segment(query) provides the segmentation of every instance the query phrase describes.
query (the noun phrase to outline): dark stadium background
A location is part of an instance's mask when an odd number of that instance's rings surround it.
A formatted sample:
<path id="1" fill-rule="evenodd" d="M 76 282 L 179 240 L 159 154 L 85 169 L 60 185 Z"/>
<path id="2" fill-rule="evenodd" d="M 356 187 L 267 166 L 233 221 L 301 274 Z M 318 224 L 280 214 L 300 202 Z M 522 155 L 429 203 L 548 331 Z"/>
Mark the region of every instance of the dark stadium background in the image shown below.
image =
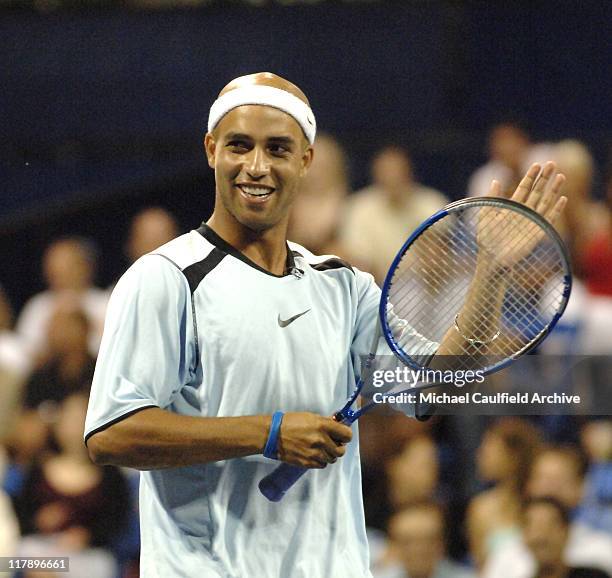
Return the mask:
<path id="1" fill-rule="evenodd" d="M 612 127 L 610 74 L 612 3 L 599 0 L 574 2 L 292 2 L 262 2 L 259 8 L 248 2 L 203 2 L 203 6 L 149 10 L 116 2 L 2 2 L 0 6 L 0 240 L 3 283 L 17 311 L 27 297 L 41 289 L 40 258 L 44 245 L 57 236 L 76 232 L 97 240 L 102 257 L 98 280 L 101 285 L 111 284 L 127 263 L 120 258 L 127 222 L 141 205 L 163 204 L 178 216 L 184 229 L 192 228 L 210 214 L 214 181 L 200 151 L 207 111 L 219 88 L 236 75 L 262 70 L 273 71 L 297 82 L 309 94 L 321 129 L 336 134 L 349 153 L 353 186 L 366 184 L 368 156 L 383 142 L 398 142 L 411 148 L 420 179 L 454 197 L 462 196 L 470 171 L 485 159 L 486 132 L 493 122 L 507 115 L 522 119 L 536 140 L 556 140 L 569 134 L 588 144 L 600 166 L 605 166 L 610 150 Z M 595 193 L 601 196 L 603 176 L 599 174 Z"/>

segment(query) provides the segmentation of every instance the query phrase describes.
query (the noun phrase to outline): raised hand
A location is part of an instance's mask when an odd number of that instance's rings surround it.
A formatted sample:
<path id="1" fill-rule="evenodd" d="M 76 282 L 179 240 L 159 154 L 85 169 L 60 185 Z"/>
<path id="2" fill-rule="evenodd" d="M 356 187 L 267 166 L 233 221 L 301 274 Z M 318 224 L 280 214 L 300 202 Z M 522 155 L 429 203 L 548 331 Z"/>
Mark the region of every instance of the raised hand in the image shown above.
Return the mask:
<path id="1" fill-rule="evenodd" d="M 515 213 L 501 212 L 492 207 L 481 209 L 477 230 L 477 239 L 481 255 L 497 267 L 510 267 L 528 255 L 542 238 L 543 233 L 537 225 Z M 509 198 L 532 209 L 554 224 L 562 212 L 568 199 L 559 195 L 565 179 L 564 175 L 556 172 L 555 162 L 547 162 L 542 171 L 539 164 L 532 165 Z M 490 196 L 501 196 L 499 181 L 492 181 Z M 546 187 L 552 181 L 551 186 Z"/>

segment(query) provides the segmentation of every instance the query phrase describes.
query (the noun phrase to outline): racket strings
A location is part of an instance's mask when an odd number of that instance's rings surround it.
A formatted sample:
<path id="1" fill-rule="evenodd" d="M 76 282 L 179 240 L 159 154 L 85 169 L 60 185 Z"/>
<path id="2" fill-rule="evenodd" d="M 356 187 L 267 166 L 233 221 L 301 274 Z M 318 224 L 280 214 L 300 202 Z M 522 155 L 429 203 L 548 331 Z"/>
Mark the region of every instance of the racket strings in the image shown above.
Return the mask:
<path id="1" fill-rule="evenodd" d="M 556 298 L 551 300 L 556 305 L 549 313 L 541 307 L 543 300 L 542 290 L 545 278 L 542 274 L 544 262 L 550 259 L 544 256 L 550 252 L 550 248 L 537 246 L 529 255 L 529 260 L 524 260 L 516 264 L 511 271 L 504 304 L 502 320 L 506 331 L 510 329 L 529 340 L 542 331 L 553 316 L 562 297 L 562 292 L 556 289 Z M 505 355 L 509 353 L 508 347 L 500 347 L 510 342 L 502 340 L 490 347 L 489 352 L 494 354 Z M 537 243 L 542 237 L 540 232 L 532 227 L 528 235 L 521 238 L 526 243 Z M 510 347 L 515 347 L 516 340 L 512 340 Z M 529 236 L 537 237 L 531 240 Z"/>
<path id="2" fill-rule="evenodd" d="M 454 300 L 449 300 L 447 295 L 449 282 L 453 282 L 452 268 L 442 267 L 445 262 L 427 260 L 424 264 L 425 256 L 418 253 L 410 256 L 415 262 L 408 261 L 401 266 L 406 268 L 410 274 L 401 274 L 398 287 L 394 279 L 393 291 L 398 295 L 402 295 L 397 304 L 397 309 L 402 311 L 404 315 L 417 317 L 417 327 L 430 325 L 429 315 L 426 307 L 423 307 L 422 295 L 407 291 L 407 285 L 411 284 L 413 278 L 419 278 L 425 287 L 427 292 L 426 299 L 432 307 L 442 305 L 449 310 L 455 306 Z M 443 236 L 434 230 L 430 230 L 426 236 L 421 237 L 419 245 L 423 247 L 423 251 L 428 255 L 437 250 L 439 255 L 439 247 L 445 247 L 450 245 L 447 231 Z M 463 263 L 461 268 L 457 268 L 455 277 L 467 277 L 470 273 L 470 267 Z M 412 272 L 416 269 L 417 274 L 413 277 Z M 420 252 L 421 247 L 415 249 Z"/>
<path id="3" fill-rule="evenodd" d="M 395 316 L 405 321 L 411 332 L 426 341 L 440 343 L 444 338 L 453 340 L 461 352 L 457 364 L 471 367 L 475 358 L 482 357 L 482 343 L 486 344 L 487 358 L 503 358 L 523 350 L 548 327 L 564 298 L 563 276 L 566 268 L 563 254 L 555 243 L 547 241 L 544 229 L 529 217 L 505 207 L 479 206 L 458 211 L 437 221 L 420 234 L 405 253 L 396 268 L 388 291 L 388 301 Z M 492 313 L 500 307 L 499 289 L 484 290 L 479 293 L 479 308 L 488 313 L 470 321 L 468 336 L 463 327 L 454 328 L 456 317 L 465 305 L 479 259 L 490 260 L 496 259 L 502 264 L 521 252 L 526 254 L 509 266 L 502 299 L 501 315 Z M 410 339 L 403 339 L 401 343 L 409 357 L 413 354 Z"/>

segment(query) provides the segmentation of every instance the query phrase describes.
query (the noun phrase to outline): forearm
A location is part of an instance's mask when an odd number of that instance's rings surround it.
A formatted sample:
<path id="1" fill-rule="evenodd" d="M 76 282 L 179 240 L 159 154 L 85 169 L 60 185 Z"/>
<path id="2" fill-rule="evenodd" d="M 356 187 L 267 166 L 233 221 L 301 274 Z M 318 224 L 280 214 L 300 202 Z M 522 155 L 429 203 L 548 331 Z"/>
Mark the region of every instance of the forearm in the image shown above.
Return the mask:
<path id="1" fill-rule="evenodd" d="M 144 470 L 186 466 L 246 456 L 261 453 L 267 438 L 271 420 L 270 416 L 214 417 L 195 417 L 178 415 L 159 408 L 147 408 L 128 417 L 91 436 L 87 443 L 91 459 L 99 464 L 110 464 Z"/>
<path id="2" fill-rule="evenodd" d="M 485 344 L 493 341 L 500 327 L 501 310 L 507 286 L 507 273 L 502 269 L 496 267 L 482 257 L 478 264 L 464 304 L 456 319 L 457 328 L 453 323 L 446 333 L 435 356 L 457 356 L 478 353 L 486 353 L 487 349 L 486 345 L 475 345 L 473 340 Z"/>

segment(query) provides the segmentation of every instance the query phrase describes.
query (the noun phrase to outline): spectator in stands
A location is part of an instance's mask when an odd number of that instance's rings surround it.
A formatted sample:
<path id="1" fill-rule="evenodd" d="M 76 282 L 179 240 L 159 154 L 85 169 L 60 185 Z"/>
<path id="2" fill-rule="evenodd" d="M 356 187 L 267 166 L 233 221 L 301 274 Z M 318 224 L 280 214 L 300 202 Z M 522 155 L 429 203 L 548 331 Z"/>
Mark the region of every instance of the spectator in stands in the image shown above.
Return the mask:
<path id="1" fill-rule="evenodd" d="M 518 120 L 510 119 L 496 124 L 489 133 L 488 146 L 489 161 L 474 172 L 468 183 L 468 197 L 489 195 L 491 181 L 496 180 L 500 182 L 502 192 L 513 191 L 527 169 L 535 162 L 542 164 L 551 158 L 551 146 L 546 144 L 533 144 L 526 130 Z"/>
<path id="2" fill-rule="evenodd" d="M 77 298 L 91 325 L 89 348 L 92 355 L 96 356 L 101 338 L 108 296 L 107 292 L 93 286 L 96 259 L 95 250 L 90 242 L 82 238 L 71 237 L 55 241 L 46 250 L 43 259 L 43 273 L 49 289 L 29 299 L 18 318 L 17 331 L 22 336 L 25 345 L 33 359 L 38 359 L 46 353 L 47 345 L 46 341 L 47 327 L 57 301 L 67 295 Z"/>
<path id="3" fill-rule="evenodd" d="M 439 479 L 439 464 L 437 447 L 432 439 L 425 431 L 424 424 L 417 422 L 422 427 L 412 430 L 412 435 L 401 427 L 402 423 L 411 423 L 402 416 L 396 421 L 392 420 L 395 416 L 382 416 L 376 416 L 387 420 L 385 424 L 378 424 L 378 433 L 382 432 L 383 436 L 373 436 L 377 441 L 373 443 L 380 448 L 380 454 L 384 462 L 384 469 L 377 468 L 371 457 L 363 465 L 364 484 L 368 484 L 369 490 L 364 497 L 364 506 L 368 523 L 368 537 L 372 567 L 385 566 L 388 547 L 386 537 L 381 530 L 387 528 L 390 514 L 413 504 L 433 500 L 437 495 Z M 395 448 L 395 454 L 388 457 L 387 452 L 397 439 L 405 439 L 403 447 Z M 385 441 L 384 436 L 394 441 L 390 443 Z M 372 443 L 372 439 L 368 439 L 365 447 Z M 362 439 L 368 437 L 367 432 Z M 375 447 L 369 447 L 372 452 Z"/>
<path id="4" fill-rule="evenodd" d="M 19 551 L 19 556 L 70 556 L 71 573 L 77 576 L 89 576 L 99 578 L 114 578 L 116 574 L 115 560 L 108 550 L 113 546 L 115 537 L 122 528 L 129 505 L 129 495 L 125 480 L 116 468 L 95 466 L 90 460 L 82 440 L 87 401 L 87 396 L 81 393 L 71 395 L 64 400 L 53 428 L 53 435 L 58 451 L 45 458 L 30 471 L 21 493 L 16 500 L 16 509 L 24 536 Z"/>
<path id="5" fill-rule="evenodd" d="M 372 162 L 372 185 L 352 195 L 348 201 L 346 216 L 340 240 L 350 253 L 350 261 L 373 273 L 378 282 L 382 283 L 392 259 L 413 230 L 425 219 L 446 204 L 448 200 L 442 193 L 422 185 L 415 181 L 411 158 L 406 150 L 397 146 L 388 146 L 377 152 Z"/>
<path id="6" fill-rule="evenodd" d="M 48 424 L 54 420 L 57 406 L 69 395 L 76 392 L 88 393 L 95 368 L 95 360 L 88 351 L 89 320 L 79 306 L 79 300 L 67 294 L 55 301 L 56 309 L 51 315 L 47 329 L 48 348 L 40 366 L 32 374 L 26 384 L 23 399 L 24 408 L 18 418 L 10 443 L 14 453 L 14 460 L 25 468 L 46 447 L 48 434 Z"/>
<path id="7" fill-rule="evenodd" d="M 84 311 L 80 309 L 78 300 L 67 298 L 56 302 L 56 307 L 49 320 L 47 331 L 48 348 L 40 366 L 34 371 L 26 385 L 24 400 L 25 408 L 35 409 L 45 402 L 60 402 L 71 393 L 79 391 L 88 392 L 95 367 L 95 359 L 88 350 L 88 343 L 90 331 L 90 323 Z"/>
<path id="8" fill-rule="evenodd" d="M 612 536 L 612 418 L 603 418 L 587 422 L 581 429 L 581 442 L 590 462 L 586 477 L 584 495 L 580 510 L 577 515 L 577 520 L 593 528 L 605 531 Z"/>
<path id="9" fill-rule="evenodd" d="M 525 543 L 532 555 L 535 563 L 535 571 L 530 578 L 610 578 L 609 574 L 597 569 L 588 567 L 567 567 L 564 554 L 567 545 L 569 532 L 569 515 L 567 510 L 557 499 L 543 497 L 533 499 L 527 502 L 524 511 L 524 521 L 523 530 Z"/>
<path id="10" fill-rule="evenodd" d="M 564 215 L 557 225 L 572 253 L 572 267 L 578 275 L 574 276 L 572 291 L 567 308 L 551 337 L 543 345 L 543 351 L 559 355 L 590 355 L 609 356 L 612 352 L 612 249 L 612 212 L 602 203 L 595 202 L 591 197 L 593 169 L 593 159 L 584 145 L 576 141 L 564 141 L 557 145 L 556 157 L 563 163 L 567 178 L 565 193 L 568 197 L 569 215 Z M 595 400 L 601 395 L 603 388 L 596 383 L 590 395 Z M 609 187 L 608 204 L 612 208 L 612 176 Z"/>
<path id="11" fill-rule="evenodd" d="M 575 518 L 583 496 L 584 481 L 587 465 L 586 460 L 576 448 L 569 446 L 550 447 L 541 453 L 533 464 L 526 488 L 528 497 L 533 498 L 551 497 L 559 501 L 570 513 L 571 519 L 568 538 L 565 550 L 565 560 L 568 565 L 578 567 L 594 567 L 612 575 L 612 537 L 600 531 L 593 530 Z M 536 571 L 535 561 L 521 538 L 508 540 L 491 554 L 487 560 L 482 574 L 483 578 L 532 578 Z"/>
<path id="12" fill-rule="evenodd" d="M 594 295 L 612 297 L 612 170 L 607 182 L 606 199 L 605 206 L 601 206 L 600 217 L 602 221 L 600 230 L 594 233 L 584 244 L 582 252 L 579 256 L 581 260 L 578 267 L 584 278 L 588 291 Z"/>
<path id="13" fill-rule="evenodd" d="M 302 245 L 316 254 L 333 254 L 342 257 L 345 253 L 338 238 L 339 231 L 346 204 L 346 198 L 350 190 L 347 161 L 345 153 L 338 141 L 329 134 L 318 134 L 314 146 L 314 155 L 312 164 L 302 183 L 300 193 L 295 199 L 290 220 L 288 238 Z"/>
<path id="14" fill-rule="evenodd" d="M 179 226 L 174 216 L 164 208 L 158 207 L 149 207 L 138 213 L 132 220 L 126 247 L 126 252 L 131 264 L 140 257 L 158 248 L 179 235 Z"/>
<path id="15" fill-rule="evenodd" d="M 0 286 L 0 447 L 13 426 L 23 385 L 31 368 L 29 358 L 21 341 L 17 335 L 12 329 L 13 321 L 12 309 L 4 292 Z"/>
<path id="16" fill-rule="evenodd" d="M 582 277 L 583 271 L 584 257 L 586 248 L 593 240 L 603 234 L 609 227 L 609 216 L 605 205 L 601 202 L 594 200 L 592 196 L 594 173 L 594 163 L 591 153 L 584 144 L 576 140 L 564 140 L 555 145 L 553 152 L 553 158 L 557 161 L 559 168 L 565 175 L 564 193 L 567 197 L 567 210 L 556 225 L 568 245 L 574 266 L 578 267 L 577 271 Z"/>
<path id="17" fill-rule="evenodd" d="M 527 421 L 519 418 L 503 418 L 492 425 L 485 434 L 477 453 L 477 468 L 480 479 L 489 484 L 494 484 L 492 488 L 482 492 L 472 499 L 467 512 L 467 529 L 471 552 L 475 565 L 480 569 L 488 555 L 507 540 L 512 538 L 520 533 L 520 516 L 527 478 L 532 464 L 540 448 L 541 441 L 539 431 Z"/>
<path id="18" fill-rule="evenodd" d="M 407 441 L 402 452 L 390 460 L 387 465 L 388 497 L 392 508 L 397 511 L 412 504 L 435 499 L 438 488 L 440 471 L 437 446 L 429 435 L 419 435 Z"/>
<path id="19" fill-rule="evenodd" d="M 446 557 L 445 538 L 445 520 L 443 511 L 436 503 L 429 501 L 412 504 L 401 510 L 392 517 L 389 523 L 389 544 L 388 565 L 383 569 L 374 569 L 373 573 L 376 578 L 473 578 L 474 574 L 467 569 L 452 561 Z"/>

